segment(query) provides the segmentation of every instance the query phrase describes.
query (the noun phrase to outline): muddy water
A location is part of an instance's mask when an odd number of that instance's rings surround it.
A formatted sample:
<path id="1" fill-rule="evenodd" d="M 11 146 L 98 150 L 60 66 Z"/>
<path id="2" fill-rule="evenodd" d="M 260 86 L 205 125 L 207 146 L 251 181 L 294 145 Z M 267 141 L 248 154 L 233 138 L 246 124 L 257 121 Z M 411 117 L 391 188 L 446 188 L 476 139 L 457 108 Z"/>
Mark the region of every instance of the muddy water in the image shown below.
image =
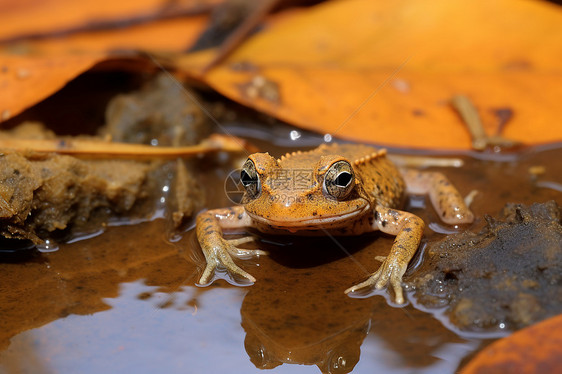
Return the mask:
<path id="1" fill-rule="evenodd" d="M 411 305 L 399 308 L 389 304 L 385 292 L 365 298 L 350 298 L 342 293 L 346 288 L 362 280 L 380 264 L 373 258 L 388 252 L 394 238 L 381 234 L 334 240 L 328 238 L 264 237 L 256 245 L 271 252 L 269 256 L 243 262 L 243 267 L 259 280 L 254 286 L 237 288 L 220 279 L 210 287 L 197 287 L 195 283 L 203 268 L 203 259 L 192 229 L 174 237 L 165 218 L 134 225 L 111 226 L 101 235 L 61 246 L 57 252 L 37 254 L 23 261 L 14 259 L 0 263 L 0 373 L 154 373 L 256 373 L 268 368 L 275 373 L 355 372 L 453 373 L 473 354 L 494 339 L 460 333 L 446 327 L 447 323 Z M 541 202 L 553 199 L 562 205 L 562 148 L 529 151 L 500 157 L 466 158 L 464 167 L 443 170 L 465 195 L 474 188 L 479 191 L 472 206 L 477 218 L 474 227 L 482 226 L 484 214 L 496 214 L 506 202 Z M 223 191 L 224 179 L 230 170 L 227 166 L 209 170 L 199 176 L 207 187 L 209 208 L 231 205 Z M 417 200 L 410 209 L 430 224 L 426 231 L 425 242 L 440 239 L 438 218 L 430 208 L 424 209 Z M 278 156 L 287 148 L 270 144 L 262 139 L 260 146 Z M 531 166 L 545 166 L 545 173 L 535 178 L 528 173 Z M 303 139 L 294 146 L 311 145 Z M 407 274 L 415 277 L 413 267 Z"/>

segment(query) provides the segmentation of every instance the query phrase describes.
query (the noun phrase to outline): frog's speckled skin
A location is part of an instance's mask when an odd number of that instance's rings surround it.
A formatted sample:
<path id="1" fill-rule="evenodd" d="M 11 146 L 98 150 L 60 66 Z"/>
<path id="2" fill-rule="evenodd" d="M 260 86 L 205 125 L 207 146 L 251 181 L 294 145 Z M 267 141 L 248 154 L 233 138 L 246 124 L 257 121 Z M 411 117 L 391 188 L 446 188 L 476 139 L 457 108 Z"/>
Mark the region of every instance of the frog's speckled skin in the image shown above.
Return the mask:
<path id="1" fill-rule="evenodd" d="M 401 280 L 408 264 L 418 247 L 424 230 L 424 222 L 411 213 L 400 211 L 407 193 L 428 194 L 436 210 L 445 223 L 456 224 L 472 222 L 473 216 L 463 201 L 462 197 L 441 173 L 425 173 L 407 170 L 401 173 L 386 157 L 386 151 L 363 145 L 324 145 L 311 151 L 291 153 L 277 160 L 266 153 L 256 153 L 249 157 L 259 178 L 259 192 L 253 196 L 247 191 L 240 206 L 203 212 L 197 218 L 197 236 L 206 258 L 207 265 L 200 280 L 202 284 L 210 282 L 217 266 L 224 266 L 228 271 L 252 281 L 256 279 L 236 265 L 231 256 L 247 256 L 265 253 L 261 251 L 240 249 L 236 247 L 247 239 L 228 241 L 222 237 L 222 229 L 252 227 L 266 233 L 308 235 L 355 235 L 377 230 L 396 236 L 389 255 L 378 270 L 364 282 L 350 288 L 345 292 L 351 292 L 370 286 L 381 288 L 390 283 L 395 293 L 396 303 L 404 303 Z M 334 179 L 333 165 L 339 161 L 347 161 L 352 167 L 353 178 L 344 197 L 337 199 L 329 194 L 325 185 Z"/>

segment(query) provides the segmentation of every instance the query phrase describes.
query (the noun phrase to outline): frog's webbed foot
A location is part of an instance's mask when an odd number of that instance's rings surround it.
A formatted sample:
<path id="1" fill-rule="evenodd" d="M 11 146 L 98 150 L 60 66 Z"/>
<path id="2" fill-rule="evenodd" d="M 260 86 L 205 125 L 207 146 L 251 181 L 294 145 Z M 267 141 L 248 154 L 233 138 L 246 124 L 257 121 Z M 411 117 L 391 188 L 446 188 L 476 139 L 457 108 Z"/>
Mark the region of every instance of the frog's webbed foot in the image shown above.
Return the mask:
<path id="1" fill-rule="evenodd" d="M 350 288 L 345 291 L 346 293 L 355 292 L 361 289 L 374 286 L 377 289 L 381 289 L 389 284 L 393 289 L 395 296 L 395 302 L 398 304 L 404 304 L 404 299 L 401 281 L 409 262 L 417 249 L 420 243 L 424 228 L 424 223 L 420 218 L 410 213 L 397 211 L 389 208 L 381 207 L 376 207 L 376 213 L 377 219 L 375 223 L 377 228 L 381 229 L 383 232 L 396 235 L 394 243 L 389 254 L 386 258 L 379 256 L 375 258 L 382 261 L 380 268 L 365 281 Z"/>
<path id="2" fill-rule="evenodd" d="M 402 285 L 402 277 L 405 272 L 407 267 L 407 263 L 405 264 L 394 261 L 389 261 L 386 259 L 377 271 L 370 276 L 367 280 L 351 287 L 345 291 L 346 294 L 358 291 L 366 288 L 370 288 L 374 287 L 379 290 L 390 284 L 393 289 L 395 296 L 395 302 L 398 304 L 404 304 L 404 299 Z"/>
<path id="3" fill-rule="evenodd" d="M 222 228 L 239 229 L 251 226 L 251 221 L 245 212 L 242 206 L 217 209 L 200 213 L 197 217 L 197 223 L 196 227 L 197 237 L 206 261 L 206 265 L 202 275 L 199 281 L 200 284 L 207 284 L 213 281 L 215 277 L 215 272 L 226 270 L 227 274 L 233 278 L 244 279 L 253 283 L 256 279 L 251 275 L 241 268 L 234 262 L 233 257 L 240 258 L 248 258 L 253 256 L 266 254 L 265 252 L 257 249 L 246 249 L 237 247 L 240 245 L 255 240 L 255 237 L 251 236 L 228 240 L 223 237 Z"/>
<path id="4" fill-rule="evenodd" d="M 224 268 L 230 275 L 239 277 L 247 280 L 252 283 L 257 280 L 250 274 L 241 268 L 233 261 L 232 256 L 243 258 L 258 255 L 266 254 L 266 252 L 259 250 L 253 250 L 238 248 L 237 245 L 254 240 L 248 237 L 237 239 L 227 240 L 221 237 L 217 237 L 214 241 L 213 245 L 209 247 L 203 248 L 207 263 L 199 282 L 201 284 L 206 284 L 212 281 L 217 268 Z"/>

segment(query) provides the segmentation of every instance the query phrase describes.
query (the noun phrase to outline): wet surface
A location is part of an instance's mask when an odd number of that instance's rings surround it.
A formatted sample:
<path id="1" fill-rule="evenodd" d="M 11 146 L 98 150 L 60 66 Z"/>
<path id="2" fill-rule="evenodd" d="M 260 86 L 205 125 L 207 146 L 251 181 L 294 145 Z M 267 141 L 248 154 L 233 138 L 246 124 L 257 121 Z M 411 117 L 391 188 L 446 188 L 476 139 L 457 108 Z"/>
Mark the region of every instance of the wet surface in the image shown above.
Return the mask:
<path id="1" fill-rule="evenodd" d="M 139 372 L 203 372 L 206 368 L 213 372 L 229 371 L 239 373 L 258 372 L 252 361 L 261 367 L 274 366 L 281 362 L 321 365 L 358 361 L 360 349 L 364 358 L 357 365 L 356 370 L 391 367 L 404 370 L 438 368 L 452 371 L 463 356 L 476 348 L 479 341 L 459 338 L 431 317 L 410 307 L 395 309 L 388 306 L 384 298 L 351 299 L 343 294 L 344 288 L 357 277 L 358 266 L 354 261 L 373 267 L 372 250 L 357 251 L 353 260 L 344 256 L 328 263 L 298 267 L 263 259 L 248 265 L 260 280 L 252 287 L 239 288 L 222 283 L 206 288 L 193 287 L 198 270 L 191 260 L 202 261 L 198 254 L 188 252 L 195 242 L 191 234 L 178 243 L 167 243 L 163 234 L 166 230 L 165 222 L 160 220 L 146 224 L 110 228 L 106 233 L 95 238 L 63 246 L 58 252 L 44 254 L 25 264 L 2 264 L 1 303 L 2 325 L 0 329 L 0 370 L 4 372 L 120 372 L 132 370 Z M 276 372 L 319 372 L 315 368 L 285 365 Z M 389 244 L 391 239 L 380 238 L 379 242 Z"/>
<path id="2" fill-rule="evenodd" d="M 507 204 L 501 215 L 497 220 L 487 216 L 485 228 L 477 233 L 470 231 L 450 235 L 442 240 L 428 246 L 424 262 L 412 278 L 412 285 L 415 289 L 416 302 L 428 307 L 443 309 L 452 324 L 464 331 L 490 332 L 510 331 L 523 328 L 537 322 L 562 313 L 562 237 L 562 227 L 560 223 L 560 207 L 553 201 L 528 206 L 521 204 Z"/>
<path id="3" fill-rule="evenodd" d="M 255 245 L 269 251 L 271 255 L 240 262 L 243 267 L 259 280 L 251 287 L 235 287 L 220 279 L 209 287 L 194 286 L 205 264 L 192 229 L 176 235 L 167 219 L 137 224 L 108 227 L 104 233 L 89 239 L 61 245 L 57 252 L 35 254 L 24 260 L 2 261 L 0 268 L 0 373 L 58 373 L 137 372 L 197 373 L 204 372 L 257 373 L 266 368 L 275 373 L 315 373 L 322 371 L 363 373 L 382 372 L 453 372 L 492 339 L 476 335 L 463 335 L 438 316 L 416 309 L 411 303 L 401 309 L 392 305 L 385 290 L 365 298 L 351 298 L 342 293 L 346 288 L 363 280 L 380 265 L 374 258 L 388 253 L 394 238 L 380 233 L 355 238 L 335 238 L 262 237 Z M 479 191 L 471 206 L 477 218 L 472 228 L 477 229 L 485 224 L 483 214 L 497 215 L 507 202 L 529 203 L 553 200 L 562 205 L 562 147 L 499 157 L 466 158 L 464 167 L 441 169 L 464 195 L 475 189 Z M 232 205 L 224 193 L 224 181 L 232 168 L 218 162 L 199 178 L 206 188 L 208 209 Z M 428 222 L 423 243 L 430 243 L 444 237 L 436 231 L 451 231 L 451 227 L 444 226 L 431 208 L 425 209 L 420 199 L 413 199 L 410 210 Z M 265 136 L 256 143 L 276 157 L 292 149 L 272 145 Z M 284 133 L 288 143 L 292 128 L 278 127 L 269 132 Z M 311 140 L 304 137 L 293 141 L 296 149 L 310 144 Z M 531 174 L 528 168 L 542 166 L 545 172 Z M 414 266 L 406 273 L 406 279 L 417 276 Z M 421 252 L 414 265 L 424 258 Z M 236 135 L 236 126 L 228 130 Z"/>

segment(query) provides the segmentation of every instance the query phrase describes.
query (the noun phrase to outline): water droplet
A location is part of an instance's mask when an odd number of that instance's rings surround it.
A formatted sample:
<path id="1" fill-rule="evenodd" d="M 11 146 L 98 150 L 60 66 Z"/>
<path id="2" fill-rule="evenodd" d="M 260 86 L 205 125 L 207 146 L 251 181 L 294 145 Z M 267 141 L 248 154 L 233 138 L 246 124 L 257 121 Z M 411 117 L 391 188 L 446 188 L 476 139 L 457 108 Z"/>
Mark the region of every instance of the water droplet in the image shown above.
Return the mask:
<path id="1" fill-rule="evenodd" d="M 332 140 L 332 135 L 328 134 L 325 134 L 324 137 L 324 141 L 327 142 L 331 142 Z"/>
<path id="2" fill-rule="evenodd" d="M 55 251 L 59 250 L 58 244 L 53 241 L 48 239 L 45 242 L 36 246 L 37 250 L 43 253 L 55 252 Z"/>
<path id="3" fill-rule="evenodd" d="M 300 135 L 299 131 L 293 130 L 291 131 L 290 132 L 290 139 L 294 141 L 295 140 L 299 139 L 301 137 L 301 133 Z"/>
<path id="4" fill-rule="evenodd" d="M 163 192 L 167 192 L 169 191 L 169 187 L 170 186 L 167 185 L 163 186 L 162 190 Z"/>
<path id="5" fill-rule="evenodd" d="M 11 114 L 12 113 L 8 110 L 3 110 L 0 116 L 1 121 L 2 120 L 6 120 L 10 118 Z"/>
<path id="6" fill-rule="evenodd" d="M 395 79 L 392 83 L 395 89 L 402 93 L 409 93 L 411 88 L 409 82 L 405 80 L 399 79 Z"/>

